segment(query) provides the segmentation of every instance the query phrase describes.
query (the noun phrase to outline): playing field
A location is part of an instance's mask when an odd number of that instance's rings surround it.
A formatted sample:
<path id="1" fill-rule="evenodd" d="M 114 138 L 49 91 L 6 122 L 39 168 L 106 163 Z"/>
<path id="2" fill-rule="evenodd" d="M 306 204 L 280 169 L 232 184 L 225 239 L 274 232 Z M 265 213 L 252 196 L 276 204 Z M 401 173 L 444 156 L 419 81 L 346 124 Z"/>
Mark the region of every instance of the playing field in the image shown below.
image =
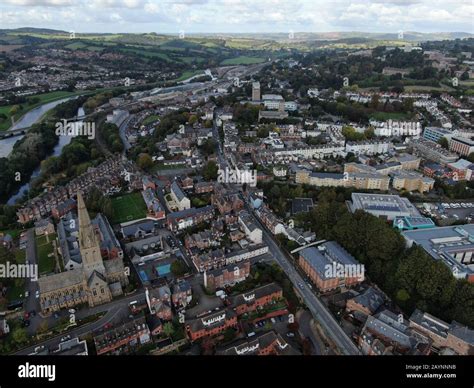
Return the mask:
<path id="1" fill-rule="evenodd" d="M 122 196 L 113 198 L 112 200 L 113 214 L 112 223 L 120 223 L 142 218 L 146 217 L 146 206 L 144 201 L 140 193 L 132 193 Z"/>

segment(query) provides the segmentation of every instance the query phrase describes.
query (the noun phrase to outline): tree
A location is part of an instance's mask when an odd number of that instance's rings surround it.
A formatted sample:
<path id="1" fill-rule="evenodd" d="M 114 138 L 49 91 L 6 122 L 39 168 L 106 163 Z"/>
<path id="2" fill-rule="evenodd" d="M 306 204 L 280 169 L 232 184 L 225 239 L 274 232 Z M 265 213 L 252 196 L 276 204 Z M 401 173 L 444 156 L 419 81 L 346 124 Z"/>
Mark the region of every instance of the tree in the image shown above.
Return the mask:
<path id="1" fill-rule="evenodd" d="M 198 120 L 197 116 L 195 115 L 191 115 L 189 119 L 189 124 L 191 125 L 195 124 Z"/>
<path id="2" fill-rule="evenodd" d="M 218 168 L 217 164 L 214 161 L 210 161 L 204 166 L 203 171 L 203 176 L 205 180 L 209 181 L 216 180 L 218 175 Z"/>
<path id="3" fill-rule="evenodd" d="M 168 337 L 174 336 L 173 335 L 175 331 L 173 324 L 170 322 L 166 322 L 163 326 L 163 334 L 164 334 Z"/>
<path id="4" fill-rule="evenodd" d="M 25 329 L 23 328 L 17 328 L 13 330 L 12 334 L 12 338 L 15 343 L 20 344 L 20 345 L 25 343 L 28 341 L 28 337 Z"/>
<path id="5" fill-rule="evenodd" d="M 187 273 L 188 272 L 188 268 L 181 260 L 177 260 L 172 263 L 170 269 L 172 270 L 171 271 L 175 277 L 181 277 Z"/>
<path id="6" fill-rule="evenodd" d="M 138 158 L 137 163 L 139 167 L 145 170 L 147 170 L 153 166 L 153 161 L 151 157 L 148 153 L 141 153 Z"/>
<path id="7" fill-rule="evenodd" d="M 470 153 L 467 157 L 467 160 L 472 163 L 474 163 L 474 152 Z"/>
<path id="8" fill-rule="evenodd" d="M 446 137 L 442 137 L 438 140 L 438 144 L 439 144 L 445 149 L 449 149 L 449 143 Z"/>

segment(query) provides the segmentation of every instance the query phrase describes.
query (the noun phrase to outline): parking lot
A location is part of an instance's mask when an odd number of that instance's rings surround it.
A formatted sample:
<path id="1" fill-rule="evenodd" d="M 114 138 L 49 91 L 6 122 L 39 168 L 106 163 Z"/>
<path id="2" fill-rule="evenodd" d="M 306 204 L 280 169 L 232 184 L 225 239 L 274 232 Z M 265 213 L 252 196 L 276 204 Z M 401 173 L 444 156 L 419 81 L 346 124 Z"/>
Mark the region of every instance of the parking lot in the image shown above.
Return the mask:
<path id="1" fill-rule="evenodd" d="M 467 223 L 473 222 L 474 218 L 474 202 L 470 201 L 464 201 L 448 202 L 434 203 L 416 204 L 423 215 L 437 219 L 442 224 L 449 224 L 458 221 L 463 221 Z"/>

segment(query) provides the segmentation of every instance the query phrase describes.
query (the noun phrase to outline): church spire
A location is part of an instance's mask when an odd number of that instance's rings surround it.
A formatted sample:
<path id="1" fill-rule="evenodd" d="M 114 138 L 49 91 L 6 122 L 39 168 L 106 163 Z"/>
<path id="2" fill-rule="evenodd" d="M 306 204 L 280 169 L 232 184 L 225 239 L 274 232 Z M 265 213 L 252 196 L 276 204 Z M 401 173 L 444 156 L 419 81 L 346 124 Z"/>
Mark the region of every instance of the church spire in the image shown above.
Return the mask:
<path id="1" fill-rule="evenodd" d="M 97 245 L 96 237 L 84 200 L 81 193 L 79 191 L 77 194 L 77 204 L 79 224 L 79 242 L 81 248 L 87 248 L 92 247 Z"/>

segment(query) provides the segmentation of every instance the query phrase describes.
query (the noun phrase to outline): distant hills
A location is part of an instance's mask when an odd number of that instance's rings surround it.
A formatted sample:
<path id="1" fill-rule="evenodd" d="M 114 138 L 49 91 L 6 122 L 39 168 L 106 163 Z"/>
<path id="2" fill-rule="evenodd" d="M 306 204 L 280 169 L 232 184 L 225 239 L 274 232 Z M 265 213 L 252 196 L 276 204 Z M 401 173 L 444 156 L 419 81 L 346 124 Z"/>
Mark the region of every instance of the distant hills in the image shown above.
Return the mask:
<path id="1" fill-rule="evenodd" d="M 420 42 L 474 38 L 474 34 L 463 32 L 444 32 L 424 33 L 413 31 L 404 31 L 401 39 L 398 33 L 374 33 L 353 31 L 349 32 L 331 32 L 311 33 L 294 31 L 286 33 L 244 33 L 188 34 L 181 40 L 183 47 L 200 46 L 209 49 L 213 47 L 242 50 L 258 50 L 265 51 L 269 50 L 290 49 L 311 50 L 319 48 L 370 48 L 380 45 L 395 45 L 402 46 L 406 44 L 416 44 Z M 171 42 L 177 47 L 177 35 L 158 33 L 76 33 L 76 39 L 112 44 L 152 46 L 165 46 Z M 70 31 L 25 27 L 16 29 L 0 29 L 0 45 L 24 45 L 35 44 L 47 41 L 62 41 L 69 38 Z"/>

